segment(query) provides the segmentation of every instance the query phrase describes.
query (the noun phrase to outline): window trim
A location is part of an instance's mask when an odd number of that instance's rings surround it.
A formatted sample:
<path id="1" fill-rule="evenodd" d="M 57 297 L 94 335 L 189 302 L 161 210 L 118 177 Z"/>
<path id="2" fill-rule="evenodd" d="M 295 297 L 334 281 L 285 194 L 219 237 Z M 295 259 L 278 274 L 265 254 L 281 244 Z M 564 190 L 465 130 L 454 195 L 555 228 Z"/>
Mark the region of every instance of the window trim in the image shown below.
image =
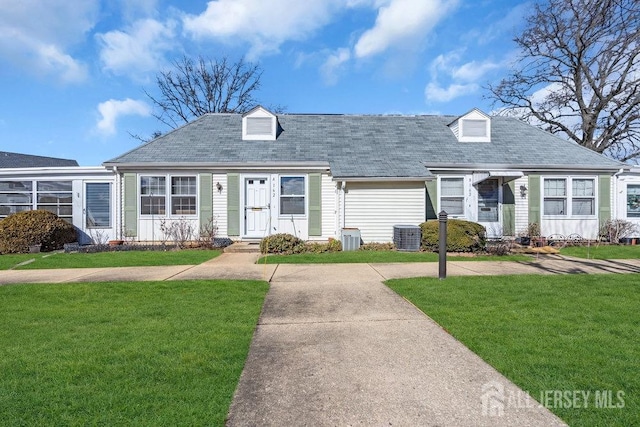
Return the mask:
<path id="1" fill-rule="evenodd" d="M 597 176 L 558 176 L 555 175 L 551 176 L 541 176 L 540 195 L 540 200 L 541 202 L 540 211 L 542 219 L 596 219 L 598 216 L 599 196 L 598 181 Z M 545 180 L 551 180 L 552 179 L 560 179 L 565 180 L 566 186 L 566 194 L 564 198 L 566 201 L 566 214 L 556 215 L 551 215 L 545 214 L 545 201 L 547 198 L 552 199 L 557 199 L 560 197 L 546 197 L 545 195 L 544 186 Z M 593 197 L 589 197 L 573 196 L 573 184 L 574 180 L 589 180 L 593 181 Z M 588 198 L 592 199 L 594 204 L 594 213 L 587 215 L 578 215 L 573 213 L 573 200 L 587 199 Z"/>
<path id="2" fill-rule="evenodd" d="M 199 217 L 200 189 L 199 174 L 188 174 L 180 173 L 176 174 L 170 173 L 152 173 L 146 174 L 138 174 L 137 184 L 138 186 L 137 192 L 138 214 L 139 219 L 150 219 L 154 217 L 175 219 L 182 218 L 194 219 Z M 174 196 L 172 193 L 172 178 L 176 177 L 188 177 L 195 178 L 196 185 L 195 194 L 186 197 L 195 197 L 195 214 L 172 214 L 172 205 Z M 165 190 L 163 195 L 158 195 L 154 194 L 153 197 L 164 197 L 164 214 L 146 214 L 142 213 L 142 198 L 150 196 L 142 194 L 142 177 L 156 177 L 165 179 Z M 177 196 L 185 196 L 183 195 L 174 195 Z"/>
<path id="3" fill-rule="evenodd" d="M 640 182 L 636 182 L 632 183 L 626 183 L 625 192 L 625 216 L 627 219 L 636 220 L 640 220 L 640 211 L 637 216 L 629 216 L 629 188 L 630 186 L 637 187 L 640 189 Z M 638 196 L 638 199 L 640 199 L 640 196 Z"/>
<path id="4" fill-rule="evenodd" d="M 278 175 L 278 213 L 279 219 L 289 219 L 292 217 L 298 219 L 303 219 L 307 217 L 309 211 L 308 208 L 308 195 L 309 191 L 308 186 L 308 174 L 287 174 L 285 175 Z M 287 198 L 300 197 L 304 197 L 304 213 L 300 214 L 294 214 L 282 213 L 281 205 L 281 201 L 283 197 Z M 296 194 L 290 195 L 282 195 L 282 178 L 302 178 L 304 187 L 304 194 L 300 195 Z"/>
<path id="5" fill-rule="evenodd" d="M 448 175 L 444 176 L 438 176 L 437 186 L 438 202 L 438 212 L 443 211 L 442 204 L 443 195 L 442 190 L 442 179 L 461 179 L 463 184 L 462 189 L 462 206 L 463 210 L 462 214 L 452 214 L 448 213 L 448 217 L 451 218 L 458 219 L 459 218 L 466 219 L 468 210 L 467 207 L 467 195 L 468 191 L 467 176 L 461 175 Z M 458 198 L 458 196 L 444 196 L 450 198 Z"/>

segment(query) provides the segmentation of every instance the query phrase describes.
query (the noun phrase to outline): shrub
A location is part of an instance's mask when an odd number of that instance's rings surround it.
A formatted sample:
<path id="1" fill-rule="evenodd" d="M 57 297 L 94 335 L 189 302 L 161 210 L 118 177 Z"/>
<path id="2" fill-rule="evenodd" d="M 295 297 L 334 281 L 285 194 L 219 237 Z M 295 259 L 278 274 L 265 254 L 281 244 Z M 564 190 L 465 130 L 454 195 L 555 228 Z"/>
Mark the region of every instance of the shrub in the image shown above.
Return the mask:
<path id="1" fill-rule="evenodd" d="M 74 226 L 50 212 L 42 210 L 36 210 L 16 213 L 9 216 L 0 222 L 0 254 L 13 253 L 29 253 L 29 247 L 39 245 L 42 251 L 50 251 L 64 248 L 64 244 L 74 242 L 77 240 Z"/>
<path id="2" fill-rule="evenodd" d="M 334 252 L 338 252 L 342 250 L 342 245 L 340 241 L 334 239 L 330 239 L 328 243 L 314 242 L 307 242 L 304 246 L 304 251 L 302 252 L 309 253 L 319 253 Z"/>
<path id="3" fill-rule="evenodd" d="M 637 233 L 638 233 L 638 226 L 635 224 L 629 221 L 618 219 L 611 219 L 613 220 L 608 220 L 601 226 L 599 234 L 601 237 L 612 243 L 619 243 L 620 238 L 630 237 Z"/>
<path id="4" fill-rule="evenodd" d="M 361 245 L 359 249 L 359 250 L 364 251 L 390 251 L 395 250 L 395 247 L 393 243 L 387 243 L 369 242 L 371 243 L 366 243 Z"/>
<path id="5" fill-rule="evenodd" d="M 483 225 L 468 221 L 453 219 L 449 219 L 447 223 L 447 252 L 471 252 L 481 250 L 485 247 L 486 241 L 486 231 Z M 438 251 L 439 225 L 439 220 L 426 221 L 420 225 L 422 233 L 421 245 L 423 249 L 436 252 Z"/>
<path id="6" fill-rule="evenodd" d="M 260 243 L 260 249 L 262 254 L 292 254 L 305 252 L 305 242 L 302 240 L 290 234 L 282 233 L 266 236 Z"/>

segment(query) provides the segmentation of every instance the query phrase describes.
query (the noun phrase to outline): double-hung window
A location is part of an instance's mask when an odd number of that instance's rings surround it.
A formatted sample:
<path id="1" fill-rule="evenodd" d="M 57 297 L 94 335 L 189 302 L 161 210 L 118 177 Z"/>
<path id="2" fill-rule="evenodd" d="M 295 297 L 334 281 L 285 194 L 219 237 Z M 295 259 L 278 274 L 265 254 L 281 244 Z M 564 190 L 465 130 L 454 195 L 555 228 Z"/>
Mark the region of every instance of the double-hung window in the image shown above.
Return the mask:
<path id="1" fill-rule="evenodd" d="M 196 215 L 196 193 L 197 189 L 196 178 L 195 176 L 176 176 L 171 178 L 171 211 L 172 215 Z"/>
<path id="2" fill-rule="evenodd" d="M 446 212 L 450 216 L 464 216 L 465 212 L 464 207 L 464 178 L 441 178 L 440 183 L 440 209 Z"/>
<path id="3" fill-rule="evenodd" d="M 280 178 L 280 215 L 305 215 L 305 177 L 301 176 L 284 176 Z"/>
<path id="4" fill-rule="evenodd" d="M 166 177 L 162 176 L 142 176 L 140 179 L 141 215 L 164 215 L 166 212 Z"/>
<path id="5" fill-rule="evenodd" d="M 640 218 L 640 185 L 636 184 L 627 184 L 627 218 Z"/>
<path id="6" fill-rule="evenodd" d="M 566 217 L 587 216 L 592 216 L 596 214 L 595 178 L 544 178 L 543 189 L 543 214 L 547 216 L 562 216 Z"/>

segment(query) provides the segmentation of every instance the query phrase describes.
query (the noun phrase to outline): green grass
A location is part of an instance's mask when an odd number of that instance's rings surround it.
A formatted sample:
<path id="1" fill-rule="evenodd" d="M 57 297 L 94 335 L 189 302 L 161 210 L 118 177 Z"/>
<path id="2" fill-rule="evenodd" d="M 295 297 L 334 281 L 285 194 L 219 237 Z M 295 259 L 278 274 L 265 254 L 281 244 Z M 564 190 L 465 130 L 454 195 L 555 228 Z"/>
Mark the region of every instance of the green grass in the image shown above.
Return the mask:
<path id="1" fill-rule="evenodd" d="M 626 245 L 598 245 L 596 246 L 580 246 L 568 247 L 561 249 L 561 254 L 574 257 L 594 259 L 636 259 L 640 258 L 640 245 Z"/>
<path id="2" fill-rule="evenodd" d="M 259 259 L 258 263 L 277 264 L 293 263 L 294 264 L 325 263 L 386 263 L 409 262 L 438 262 L 438 254 L 430 252 L 411 252 L 389 251 L 346 251 L 344 252 L 331 252 L 316 254 L 310 253 L 290 255 L 270 255 Z M 524 255 L 490 256 L 491 255 L 479 255 L 474 257 L 456 256 L 448 256 L 447 259 L 451 261 L 522 261 L 531 260 L 531 257 Z"/>
<path id="3" fill-rule="evenodd" d="M 134 266 L 192 265 L 196 265 L 218 256 L 221 252 L 217 250 L 178 250 L 176 251 L 133 251 L 86 253 L 51 253 L 4 255 L 0 255 L 0 269 L 8 269 L 13 267 L 17 269 L 44 269 L 77 268 L 123 267 Z M 17 264 L 29 259 L 35 259 L 30 263 L 16 268 Z"/>
<path id="4" fill-rule="evenodd" d="M 2 426 L 49 425 L 223 425 L 240 375 L 268 286 L 267 282 L 249 281 L 177 281 L 172 282 L 106 283 L 47 285 L 16 285 L 0 287 L 0 418 Z"/>
<path id="5" fill-rule="evenodd" d="M 534 397 L 539 397 L 542 390 L 588 390 L 592 393 L 588 408 L 549 408 L 571 425 L 600 426 L 621 425 L 635 425 L 640 418 L 640 376 L 637 369 L 640 355 L 640 288 L 637 275 L 567 275 L 550 276 L 451 277 L 442 281 L 427 278 L 394 280 L 387 281 L 388 286 L 411 301 L 469 348 Z M 614 395 L 620 390 L 624 392 L 624 409 L 595 408 L 594 393 L 598 390 L 612 390 Z"/>

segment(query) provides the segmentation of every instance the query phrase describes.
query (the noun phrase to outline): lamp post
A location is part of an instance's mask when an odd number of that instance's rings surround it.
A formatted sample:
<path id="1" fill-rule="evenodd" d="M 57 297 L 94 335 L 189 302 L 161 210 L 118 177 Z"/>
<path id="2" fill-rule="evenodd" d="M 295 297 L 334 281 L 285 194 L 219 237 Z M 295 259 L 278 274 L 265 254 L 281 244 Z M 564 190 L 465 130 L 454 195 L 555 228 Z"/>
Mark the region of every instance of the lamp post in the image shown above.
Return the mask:
<path id="1" fill-rule="evenodd" d="M 443 210 L 438 214 L 439 226 L 439 279 L 441 280 L 446 278 L 446 258 L 447 236 L 447 222 L 448 214 Z"/>

